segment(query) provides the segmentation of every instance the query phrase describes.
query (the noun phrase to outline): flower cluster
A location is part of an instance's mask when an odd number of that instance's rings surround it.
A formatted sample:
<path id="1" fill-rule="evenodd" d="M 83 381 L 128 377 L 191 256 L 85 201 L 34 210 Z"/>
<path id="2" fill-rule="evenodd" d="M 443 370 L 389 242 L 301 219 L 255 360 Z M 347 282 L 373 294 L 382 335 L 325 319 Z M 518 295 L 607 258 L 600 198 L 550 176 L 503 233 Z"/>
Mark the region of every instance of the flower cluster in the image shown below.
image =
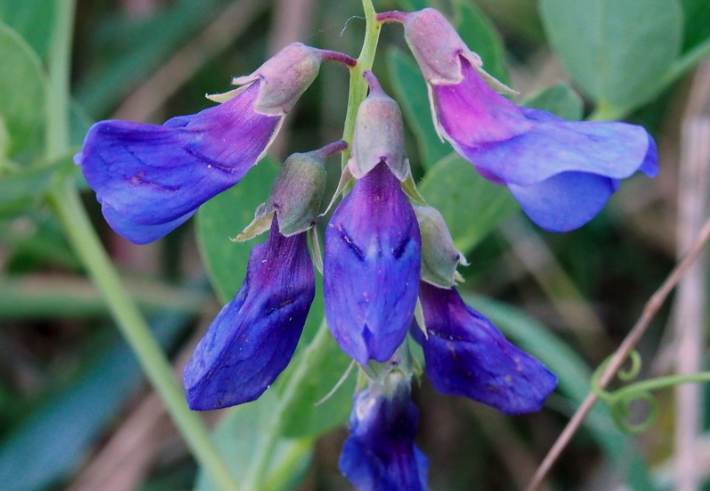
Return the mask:
<path id="1" fill-rule="evenodd" d="M 485 316 L 465 304 L 456 289 L 458 264 L 467 264 L 454 245 L 442 216 L 417 195 L 405 153 L 402 117 L 397 103 L 386 94 L 371 71 L 365 73 L 370 93 L 358 108 L 350 155 L 336 195 L 345 194 L 325 229 L 323 276 L 326 321 L 339 347 L 359 364 L 367 382 L 355 396 L 349 432 L 340 460 L 341 472 L 360 490 L 426 489 L 427 460 L 414 443 L 418 413 L 411 400 L 407 334 L 422 346 L 428 378 L 442 394 L 464 396 L 514 415 L 538 410 L 558 380 L 541 362 L 511 344 Z M 469 50 L 445 18 L 432 8 L 413 13 L 389 12 L 378 14 L 378 22 L 402 22 L 406 39 L 429 86 L 433 117 L 439 134 L 484 177 L 508 188 L 530 218 L 548 231 L 566 231 L 583 225 L 598 213 L 622 179 L 639 170 L 652 177 L 657 172 L 654 140 L 640 127 L 622 123 L 566 122 L 546 112 L 519 107 L 495 91 L 507 89 L 484 72 L 479 57 Z M 315 78 L 322 60 L 336 61 L 351 67 L 357 63 L 348 56 L 295 43 L 283 49 L 250 76 L 234 79 L 239 88 L 214 98 L 220 104 L 193 115 L 174 118 L 160 126 L 107 120 L 93 125 L 77 158 L 110 226 L 125 238 L 139 244 L 154 241 L 187 220 L 202 203 L 235 184 L 263 157 L 290 109 Z M 315 294 L 315 273 L 306 235 L 318 222 L 327 174 L 325 160 L 349 145 L 341 140 L 314 151 L 292 155 L 284 163 L 265 202 L 256 210 L 255 219 L 236 239 L 244 241 L 268 230 L 268 241 L 253 248 L 242 288 L 215 318 L 183 373 L 188 402 L 194 410 L 217 409 L 257 399 L 277 378 L 292 358 Z M 422 315 L 414 317 L 418 300 Z"/>

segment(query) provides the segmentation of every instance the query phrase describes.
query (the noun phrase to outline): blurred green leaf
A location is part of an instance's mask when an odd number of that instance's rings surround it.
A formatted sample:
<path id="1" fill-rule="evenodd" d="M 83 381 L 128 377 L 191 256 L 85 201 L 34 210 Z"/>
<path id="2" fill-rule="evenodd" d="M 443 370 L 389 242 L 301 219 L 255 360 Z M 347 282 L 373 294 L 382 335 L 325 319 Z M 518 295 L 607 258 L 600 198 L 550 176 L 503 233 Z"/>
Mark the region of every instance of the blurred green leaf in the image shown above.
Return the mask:
<path id="1" fill-rule="evenodd" d="M 46 168 L 32 169 L 0 178 L 0 219 L 6 218 L 17 215 L 26 209 L 34 206 L 41 201 L 45 193 L 49 188 L 56 170 L 52 167 Z"/>
<path id="2" fill-rule="evenodd" d="M 272 424 L 273 409 L 277 402 L 274 391 L 267 391 L 258 400 L 232 408 L 214 431 L 214 442 L 225 460 L 231 464 L 230 469 L 238 482 L 242 482 L 250 472 L 254 456 L 260 447 L 265 444 L 264 439 L 268 434 L 267 428 Z M 259 491 L 283 491 L 294 488 L 302 478 L 312 457 L 312 441 L 308 439 L 281 439 L 276 446 L 267 475 L 269 476 L 261 486 Z M 201 469 L 196 482 L 195 491 L 220 491 Z"/>
<path id="3" fill-rule="evenodd" d="M 44 118 L 45 88 L 47 83 L 38 58 L 29 45 L 11 28 L 0 21 L 0 60 L 2 60 L 2 74 L 0 78 L 0 116 L 4 121 L 10 140 L 8 155 L 12 157 L 24 151 L 30 151 L 37 147 L 42 133 Z"/>
<path id="4" fill-rule="evenodd" d="M 583 102 L 580 96 L 565 82 L 561 82 L 553 86 L 549 87 L 530 95 L 522 101 L 522 105 L 532 108 L 547 111 L 566 120 L 573 121 L 578 121 L 582 119 L 583 115 Z"/>
<path id="5" fill-rule="evenodd" d="M 508 337 L 517 345 L 537 358 L 558 376 L 558 390 L 571 399 L 578 407 L 586 397 L 590 389 L 591 371 L 582 358 L 569 346 L 534 319 L 511 306 L 488 298 L 475 296 L 463 290 L 460 293 L 467 303 L 484 314 Z M 638 443 L 617 428 L 614 423 L 608 406 L 599 403 L 586 419 L 584 425 L 610 461 L 614 462 L 616 469 L 624 475 L 631 489 L 646 490 L 655 490 Z"/>
<path id="6" fill-rule="evenodd" d="M 419 185 L 420 192 L 431 205 L 438 209 L 444 218 L 457 248 L 465 253 L 469 251 L 506 218 L 520 208 L 505 187 L 494 184 L 481 177 L 469 162 L 453 153 L 438 162 L 425 176 Z"/>
<path id="7" fill-rule="evenodd" d="M 53 28 L 55 2 L 51 0 L 0 0 L 0 20 L 15 30 L 32 48 L 35 53 L 41 58 L 45 57 L 49 46 Z"/>
<path id="8" fill-rule="evenodd" d="M 483 61 L 483 68 L 491 75 L 505 84 L 509 84 L 510 80 L 505 61 L 505 51 L 502 40 L 495 27 L 488 17 L 477 7 L 472 2 L 465 0 L 455 0 L 454 5 L 456 13 L 456 28 L 469 49 L 477 53 Z"/>
<path id="9" fill-rule="evenodd" d="M 96 363 L 79 377 L 74 385 L 66 388 L 31 414 L 9 434 L 0 447 L 0 481 L 3 491 L 38 491 L 67 476 L 76 469 L 89 447 L 100 432 L 120 411 L 127 398 L 142 378 L 142 372 L 131 350 L 125 343 L 117 341 L 102 353 L 94 353 Z M 156 339 L 165 347 L 172 345 L 192 317 L 179 313 L 165 312 L 150 323 Z"/>
<path id="10" fill-rule="evenodd" d="M 299 392 L 297 400 L 293 402 L 292 410 L 287 416 L 284 434 L 289 437 L 316 437 L 342 424 L 347 418 L 350 412 L 356 379 L 356 371 L 350 374 L 346 382 L 322 404 L 314 406 L 333 389 L 344 374 L 352 361 L 340 348 L 334 339 L 330 339 L 327 352 L 320 366 L 319 371 L 309 378 L 303 390 Z M 290 371 L 284 374 L 285 380 L 281 384 L 287 384 Z M 296 357 L 292 363 L 293 368 L 299 362 Z M 300 356 L 308 356 L 303 351 Z"/>
<path id="11" fill-rule="evenodd" d="M 108 42 L 86 76 L 80 80 L 76 92 L 77 98 L 89 113 L 93 115 L 104 114 L 117 103 L 139 82 L 164 62 L 218 12 L 219 7 L 226 4 L 228 0 L 204 0 L 197 2 L 190 0 L 179 0 L 172 2 L 161 3 L 161 8 L 147 19 L 139 23 L 127 16 L 112 16 L 110 25 L 106 25 L 101 31 Z"/>
<path id="12" fill-rule="evenodd" d="M 252 241 L 236 243 L 229 240 L 241 232 L 253 219 L 256 208 L 267 199 L 273 181 L 277 174 L 279 166 L 274 159 L 267 157 L 252 169 L 247 174 L 238 184 L 213 198 L 201 206 L 197 214 L 196 231 L 201 254 L 214 288 L 222 302 L 227 303 L 238 291 L 246 275 L 246 270 L 250 252 L 253 246 L 266 240 L 266 233 Z"/>
<path id="13" fill-rule="evenodd" d="M 387 53 L 389 71 L 395 95 L 402 108 L 405 120 L 416 138 L 422 166 L 426 169 L 430 168 L 443 157 L 449 154 L 451 150 L 450 145 L 440 140 L 434 127 L 426 84 L 421 73 L 412 57 L 395 48 L 390 48 Z"/>
<path id="14" fill-rule="evenodd" d="M 710 38 L 710 2 L 706 0 L 681 0 L 684 13 L 685 26 L 684 33 L 683 51 L 686 52 L 704 41 Z"/>
<path id="15" fill-rule="evenodd" d="M 432 1 L 422 0 L 395 0 L 399 8 L 408 11 L 413 11 L 420 10 L 427 7 L 431 6 Z"/>
<path id="16" fill-rule="evenodd" d="M 548 38 L 574 80 L 604 111 L 625 110 L 637 107 L 655 95 L 660 90 L 663 76 L 679 54 L 682 40 L 683 26 L 682 10 L 678 0 L 542 0 L 540 4 L 542 16 Z"/>

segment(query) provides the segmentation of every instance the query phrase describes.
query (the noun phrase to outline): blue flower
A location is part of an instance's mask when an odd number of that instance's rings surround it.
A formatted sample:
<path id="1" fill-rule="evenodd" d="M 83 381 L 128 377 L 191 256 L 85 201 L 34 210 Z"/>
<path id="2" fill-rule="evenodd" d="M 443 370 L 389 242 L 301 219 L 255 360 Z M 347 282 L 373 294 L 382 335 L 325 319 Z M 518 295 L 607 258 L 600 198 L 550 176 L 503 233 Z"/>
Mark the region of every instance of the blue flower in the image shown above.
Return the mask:
<path id="1" fill-rule="evenodd" d="M 86 137 L 84 148 L 74 159 L 81 166 L 88 183 L 95 191 L 105 217 L 114 230 L 132 242 L 142 244 L 156 240 L 186 221 L 202 203 L 234 185 L 263 157 L 291 107 L 316 77 L 322 59 L 330 59 L 352 65 L 352 60 L 338 53 L 314 49 L 295 42 L 275 55 L 250 76 L 235 79 L 235 83 L 243 86 L 228 93 L 213 98 L 223 103 L 193 115 L 172 118 L 162 125 L 143 124 L 116 120 L 102 121 L 92 126 Z"/>
<path id="2" fill-rule="evenodd" d="M 192 358 L 184 370 L 184 381 L 189 405 L 192 410 L 213 410 L 255 400 L 269 387 L 288 364 L 298 343 L 309 309 L 315 294 L 315 280 L 305 232 L 287 238 L 280 233 L 274 216 L 268 241 L 254 247 L 251 253 L 245 281 L 233 300 L 223 308 L 197 346 Z"/>
<path id="3" fill-rule="evenodd" d="M 365 364 L 371 359 L 386 362 L 405 338 L 415 309 L 420 269 L 420 235 L 414 210 L 403 192 L 399 182 L 383 162 L 364 177 L 356 181 L 351 191 L 343 200 L 329 222 L 325 236 L 324 281 L 325 314 L 330 329 L 343 351 L 360 363 Z"/>
<path id="4" fill-rule="evenodd" d="M 468 49 L 454 29 L 438 11 L 429 8 L 413 13 L 392 12 L 380 14 L 379 19 L 403 22 L 405 29 L 405 37 L 423 73 L 429 89 L 435 125 L 440 135 L 451 143 L 456 152 L 471 162 L 485 178 L 507 187 L 531 219 L 544 229 L 557 232 L 568 231 L 582 226 L 594 217 L 618 188 L 620 180 L 640 171 L 652 177 L 657 174 L 657 155 L 654 141 L 642 127 L 618 122 L 569 122 L 543 111 L 518 106 L 494 91 L 490 85 L 502 91 L 509 90 L 482 70 L 480 58 Z"/>
<path id="5" fill-rule="evenodd" d="M 423 346 L 427 374 L 436 390 L 446 395 L 464 396 L 493 407 L 507 414 L 521 414 L 539 410 L 547 396 L 555 389 L 557 377 L 537 360 L 508 342 L 488 319 L 465 304 L 455 289 L 442 289 L 421 281 L 419 292 L 426 326 L 426 335 L 415 325 L 412 329 L 413 337 Z"/>
<path id="6" fill-rule="evenodd" d="M 418 414 L 416 406 L 411 402 L 409 382 L 398 384 L 390 394 L 386 394 L 377 386 L 362 390 L 354 397 L 354 404 L 350 419 L 350 435 L 345 441 L 339 461 L 339 469 L 358 491 L 425 491 L 427 487 L 427 459 L 414 443 Z"/>

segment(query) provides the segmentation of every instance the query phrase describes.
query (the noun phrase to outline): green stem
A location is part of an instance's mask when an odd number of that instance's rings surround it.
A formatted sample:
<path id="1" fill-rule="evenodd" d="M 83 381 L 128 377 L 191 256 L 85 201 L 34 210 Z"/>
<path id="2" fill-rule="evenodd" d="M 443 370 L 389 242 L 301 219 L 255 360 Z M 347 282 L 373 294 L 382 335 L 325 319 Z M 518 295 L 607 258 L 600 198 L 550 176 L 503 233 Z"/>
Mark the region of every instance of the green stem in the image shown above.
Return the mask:
<path id="1" fill-rule="evenodd" d="M 225 491 L 239 491 L 238 486 L 214 446 L 206 429 L 198 415 L 188 409 L 183 392 L 173 376 L 172 367 L 154 338 L 136 305 L 128 295 L 109 257 L 100 242 L 89 220 L 71 176 L 59 173 L 58 181 L 47 196 L 48 203 L 58 217 L 74 250 L 83 262 L 104 298 L 121 332 L 135 353 L 144 371 L 164 402 L 167 410 L 189 446 L 195 457 L 212 478 L 217 486 Z M 75 4 L 74 0 L 56 0 L 56 22 L 48 64 L 49 83 L 47 95 L 46 124 L 46 155 L 49 161 L 61 157 L 69 149 L 70 68 L 72 35 Z"/>
<path id="2" fill-rule="evenodd" d="M 702 372 L 688 375 L 674 375 L 655 378 L 627 385 L 611 393 L 605 393 L 605 398 L 611 403 L 617 400 L 627 399 L 631 397 L 636 393 L 646 393 L 687 383 L 710 382 L 710 372 Z"/>
<path id="3" fill-rule="evenodd" d="M 46 146 L 45 151 L 46 157 L 50 160 L 61 157 L 67 150 L 69 146 L 70 69 L 71 65 L 71 52 L 74 24 L 75 0 L 56 0 L 56 19 L 48 59 L 48 73 L 49 83 L 47 89 L 45 105 L 46 125 Z"/>
<path id="4" fill-rule="evenodd" d="M 377 21 L 375 11 L 371 0 L 362 0 L 366 21 L 366 31 L 362 49 L 357 61 L 357 65 L 351 69 L 347 111 L 343 131 L 343 138 L 348 144 L 348 148 L 342 152 L 342 166 L 345 166 L 350 156 L 355 126 L 355 120 L 359 106 L 366 96 L 367 92 L 367 84 L 362 74 L 372 68 L 377 47 L 381 27 L 381 23 Z"/>
<path id="5" fill-rule="evenodd" d="M 265 480 L 270 461 L 279 439 L 282 435 L 288 421 L 288 417 L 294 411 L 300 395 L 305 391 L 313 376 L 322 367 L 327 353 L 329 344 L 334 342 L 325 320 L 321 324 L 316 334 L 311 342 L 299 357 L 285 388 L 273 413 L 274 417 L 268 430 L 268 434 L 258 449 L 252 461 L 251 471 L 246 481 L 245 490 L 250 491 L 261 491 L 261 485 Z"/>
<path id="6" fill-rule="evenodd" d="M 221 457 L 214 447 L 207 431 L 198 414 L 188 409 L 184 393 L 173 375 L 172 367 L 151 333 L 144 319 L 125 289 L 106 252 L 102 246 L 89 220 L 74 184 L 66 180 L 51 191 L 48 200 L 61 222 L 72 246 L 85 265 L 95 283 L 105 299 L 111 313 L 121 332 L 133 350 L 148 378 L 162 399 L 175 424 L 182 434 L 195 457 L 221 490 L 237 491 L 239 488 Z"/>

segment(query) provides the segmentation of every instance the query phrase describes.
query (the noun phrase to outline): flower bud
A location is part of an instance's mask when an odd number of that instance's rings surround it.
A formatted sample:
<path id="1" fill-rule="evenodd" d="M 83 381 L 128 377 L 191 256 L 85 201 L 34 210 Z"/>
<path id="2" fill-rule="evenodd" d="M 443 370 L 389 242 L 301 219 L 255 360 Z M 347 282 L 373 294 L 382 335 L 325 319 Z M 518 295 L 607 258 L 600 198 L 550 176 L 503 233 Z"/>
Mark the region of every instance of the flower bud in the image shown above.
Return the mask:
<path id="1" fill-rule="evenodd" d="M 426 282 L 442 288 L 449 288 L 456 285 L 458 274 L 456 270 L 458 264 L 467 265 L 464 255 L 455 248 L 451 235 L 442 216 L 435 208 L 428 206 L 414 206 L 420 230 L 422 242 L 422 252 L 421 279 Z"/>
<path id="2" fill-rule="evenodd" d="M 281 50 L 250 75 L 233 79 L 233 84 L 238 85 L 248 84 L 256 80 L 261 80 L 258 98 L 254 107 L 257 112 L 267 115 L 283 115 L 289 112 L 299 97 L 310 85 L 318 74 L 322 57 L 317 49 L 312 48 L 300 43 L 291 43 Z"/>
<path id="3" fill-rule="evenodd" d="M 363 177 L 380 163 L 384 162 L 399 181 L 404 181 L 409 173 L 409 163 L 405 157 L 402 114 L 397 103 L 384 92 L 375 77 L 370 71 L 364 74 L 370 86 L 370 93 L 359 107 L 356 119 L 352 153 L 348 165 L 354 177 L 359 179 Z"/>
<path id="4" fill-rule="evenodd" d="M 342 140 L 330 144 L 318 150 L 306 153 L 296 153 L 288 157 L 282 166 L 273 184 L 267 201 L 258 207 L 255 214 L 255 219 L 234 240 L 239 242 L 248 240 L 268 230 L 273 214 L 276 213 L 280 234 L 289 237 L 305 231 L 314 226 L 319 215 L 322 197 L 325 189 L 327 175 L 325 167 L 325 159 L 330 155 L 346 148 L 347 144 Z"/>

